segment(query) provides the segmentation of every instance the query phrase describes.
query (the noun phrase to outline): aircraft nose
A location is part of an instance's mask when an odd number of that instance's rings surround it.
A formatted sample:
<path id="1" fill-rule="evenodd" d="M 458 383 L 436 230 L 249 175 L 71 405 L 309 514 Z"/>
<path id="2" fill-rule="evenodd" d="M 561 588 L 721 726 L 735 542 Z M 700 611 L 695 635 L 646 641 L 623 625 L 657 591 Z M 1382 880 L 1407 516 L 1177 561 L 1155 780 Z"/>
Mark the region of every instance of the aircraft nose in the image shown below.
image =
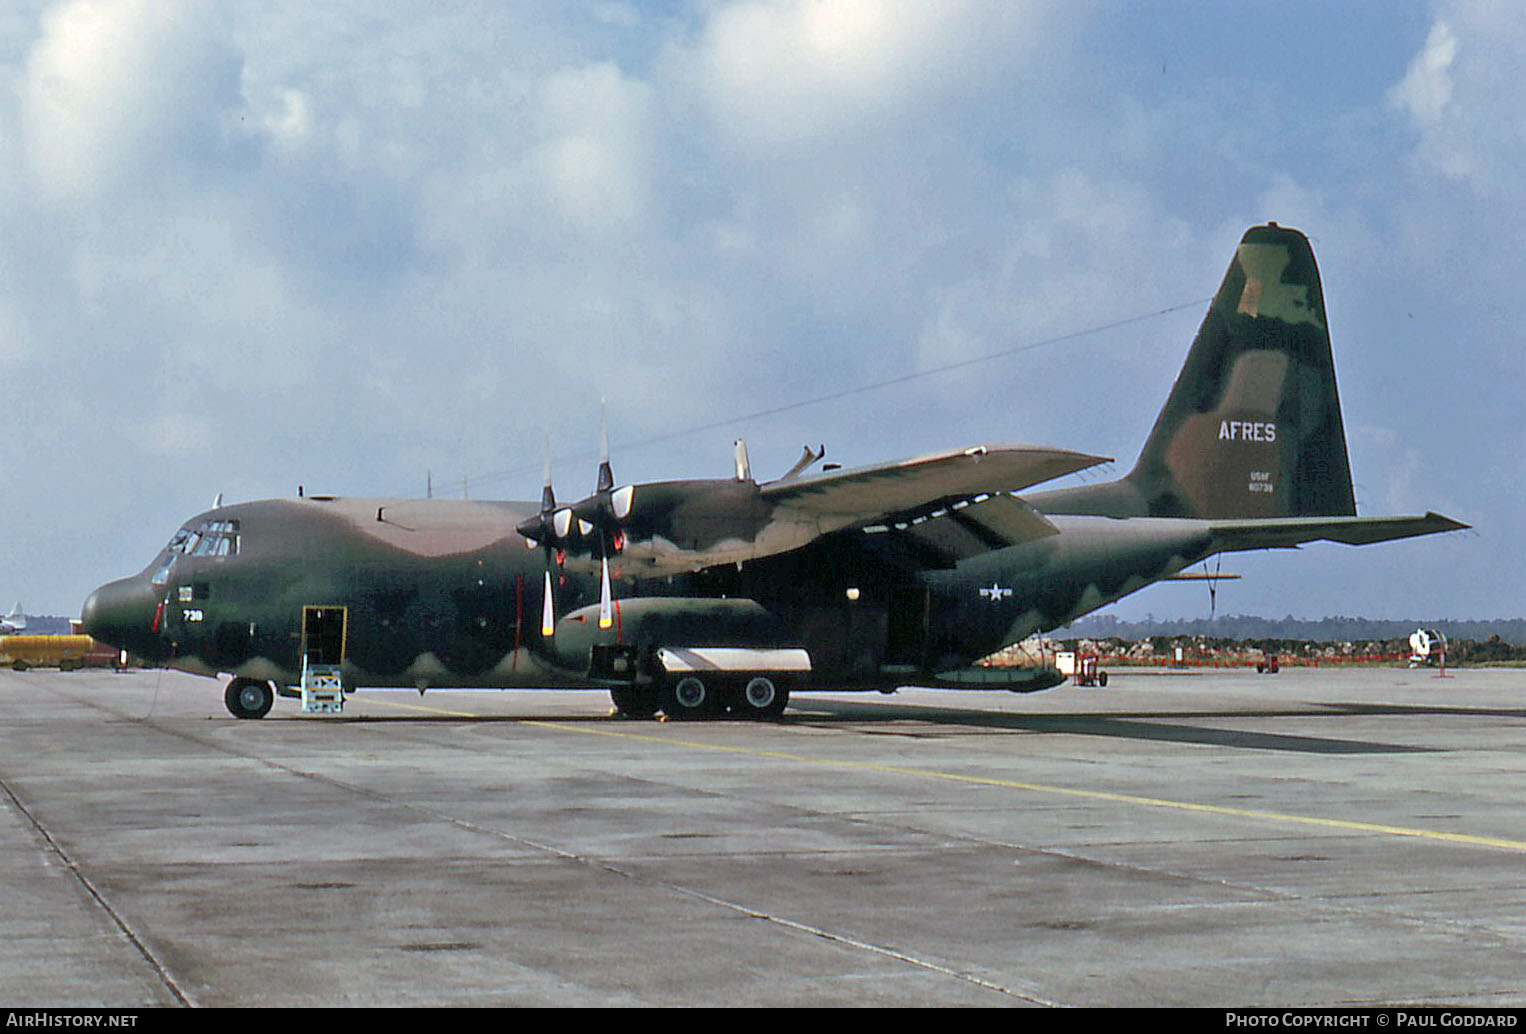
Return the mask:
<path id="1" fill-rule="evenodd" d="M 85 632 L 99 641 L 140 654 L 152 653 L 144 647 L 157 638 L 157 630 L 152 628 L 158 602 L 154 587 L 141 579 L 123 579 L 101 586 L 87 598 L 82 608 L 81 619 Z"/>

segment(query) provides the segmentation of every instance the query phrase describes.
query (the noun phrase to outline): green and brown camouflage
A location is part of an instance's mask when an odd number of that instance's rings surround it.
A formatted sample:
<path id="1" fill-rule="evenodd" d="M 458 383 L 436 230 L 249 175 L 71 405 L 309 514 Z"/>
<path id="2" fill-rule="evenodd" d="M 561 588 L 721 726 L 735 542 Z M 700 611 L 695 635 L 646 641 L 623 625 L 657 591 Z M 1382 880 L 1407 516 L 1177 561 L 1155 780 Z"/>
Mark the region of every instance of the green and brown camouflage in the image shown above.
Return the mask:
<path id="1" fill-rule="evenodd" d="M 548 483 L 540 503 L 310 498 L 221 506 L 190 520 L 141 574 L 100 587 L 84 605 L 90 634 L 149 661 L 207 675 L 230 674 L 228 708 L 241 717 L 259 717 L 320 659 L 342 673 L 344 687 L 580 687 L 608 689 L 620 711 L 633 715 L 778 714 L 793 689 L 888 689 L 907 684 L 1028 691 L 1062 681 L 1054 669 L 1001 670 L 978 667 L 977 660 L 1033 632 L 1051 629 L 1216 554 L 1235 550 L 1289 547 L 1316 540 L 1363 544 L 1465 527 L 1441 516 L 1357 518 L 1321 290 L 1308 240 L 1296 231 L 1271 225 L 1248 230 L 1133 471 L 1111 484 L 1020 496 L 1027 488 L 1104 461 L 1100 456 L 1031 446 L 982 445 L 862 468 L 803 474 L 804 462 L 773 483 L 753 482 L 740 445 L 735 478 L 617 486 L 605 455 L 594 494 L 560 508 Z"/>
<path id="2" fill-rule="evenodd" d="M 1117 483 L 1038 495 L 1031 499 L 1047 512 L 1123 517 L 1265 518 L 1303 516 L 1352 516 L 1356 512 L 1321 283 L 1309 241 L 1301 232 L 1272 224 L 1247 230 L 1212 302 L 1178 378 L 1131 472 Z"/>

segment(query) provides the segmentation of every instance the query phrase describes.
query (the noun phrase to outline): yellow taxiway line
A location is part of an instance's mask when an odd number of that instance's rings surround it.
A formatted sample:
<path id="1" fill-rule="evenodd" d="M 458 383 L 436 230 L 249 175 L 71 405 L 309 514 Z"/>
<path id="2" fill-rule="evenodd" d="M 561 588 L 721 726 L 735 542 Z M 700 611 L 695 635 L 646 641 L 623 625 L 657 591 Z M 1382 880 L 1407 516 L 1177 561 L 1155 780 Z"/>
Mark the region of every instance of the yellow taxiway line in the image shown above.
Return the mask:
<path id="1" fill-rule="evenodd" d="M 686 748 L 764 759 L 1023 791 L 1027 792 L 1270 822 L 1429 840 L 1439 842 L 1526 852 L 1526 841 L 1428 830 L 1408 827 L 1223 806 L 962 774 L 933 769 L 828 758 L 720 744 L 550 720 L 526 719 L 518 723 L 552 730 Z M 374 701 L 399 708 L 472 719 L 481 715 L 386 701 Z"/>

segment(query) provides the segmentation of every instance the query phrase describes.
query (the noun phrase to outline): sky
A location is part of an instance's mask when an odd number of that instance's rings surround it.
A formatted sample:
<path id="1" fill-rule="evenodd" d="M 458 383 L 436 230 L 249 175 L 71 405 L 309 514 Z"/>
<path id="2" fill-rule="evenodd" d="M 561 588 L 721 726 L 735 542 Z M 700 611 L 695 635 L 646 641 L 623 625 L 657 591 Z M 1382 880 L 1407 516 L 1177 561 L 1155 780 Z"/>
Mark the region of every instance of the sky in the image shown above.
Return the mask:
<path id="1" fill-rule="evenodd" d="M 1245 227 L 1271 220 L 1309 233 L 1322 273 L 1360 513 L 1446 513 L 1474 531 L 1361 549 L 1333 545 L 1225 557 L 1218 613 L 1450 618 L 1521 617 L 1526 579 L 1521 287 L 1526 281 L 1526 124 L 1517 105 L 1526 59 L 1526 4 L 1464 0 L 1104 3 L 1021 0 L 674 0 L 668 3 L 318 0 L 9 0 L 0 14 L 0 593 L 35 614 L 73 615 L 96 584 L 139 571 L 182 522 L 214 502 L 318 494 L 538 499 L 547 435 L 561 499 L 593 488 L 603 398 L 620 482 L 730 475 L 733 438 L 745 438 L 759 480 L 783 474 L 808 443 L 847 467 L 976 443 L 1028 442 L 1116 457 L 1112 477 L 1130 469 Z M 1201 582 L 1157 585 L 1106 610 L 1122 618 L 1207 616 L 1209 596 Z"/>

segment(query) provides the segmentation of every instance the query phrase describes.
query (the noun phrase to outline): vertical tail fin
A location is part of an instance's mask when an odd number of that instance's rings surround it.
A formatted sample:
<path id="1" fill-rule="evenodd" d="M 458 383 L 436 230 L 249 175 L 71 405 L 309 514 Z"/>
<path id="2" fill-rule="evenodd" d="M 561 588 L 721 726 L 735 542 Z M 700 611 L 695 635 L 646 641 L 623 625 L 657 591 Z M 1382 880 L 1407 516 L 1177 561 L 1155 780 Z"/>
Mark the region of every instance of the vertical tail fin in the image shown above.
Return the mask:
<path id="1" fill-rule="evenodd" d="M 26 630 L 27 622 L 19 600 L 7 615 L 0 619 L 0 627 L 9 632 L 20 632 Z"/>
<path id="2" fill-rule="evenodd" d="M 1125 479 L 1137 491 L 1151 515 L 1218 518 L 1355 515 L 1355 505 L 1320 278 L 1308 240 L 1301 232 L 1271 224 L 1248 229 L 1202 324 L 1183 367 L 1134 468 Z"/>

